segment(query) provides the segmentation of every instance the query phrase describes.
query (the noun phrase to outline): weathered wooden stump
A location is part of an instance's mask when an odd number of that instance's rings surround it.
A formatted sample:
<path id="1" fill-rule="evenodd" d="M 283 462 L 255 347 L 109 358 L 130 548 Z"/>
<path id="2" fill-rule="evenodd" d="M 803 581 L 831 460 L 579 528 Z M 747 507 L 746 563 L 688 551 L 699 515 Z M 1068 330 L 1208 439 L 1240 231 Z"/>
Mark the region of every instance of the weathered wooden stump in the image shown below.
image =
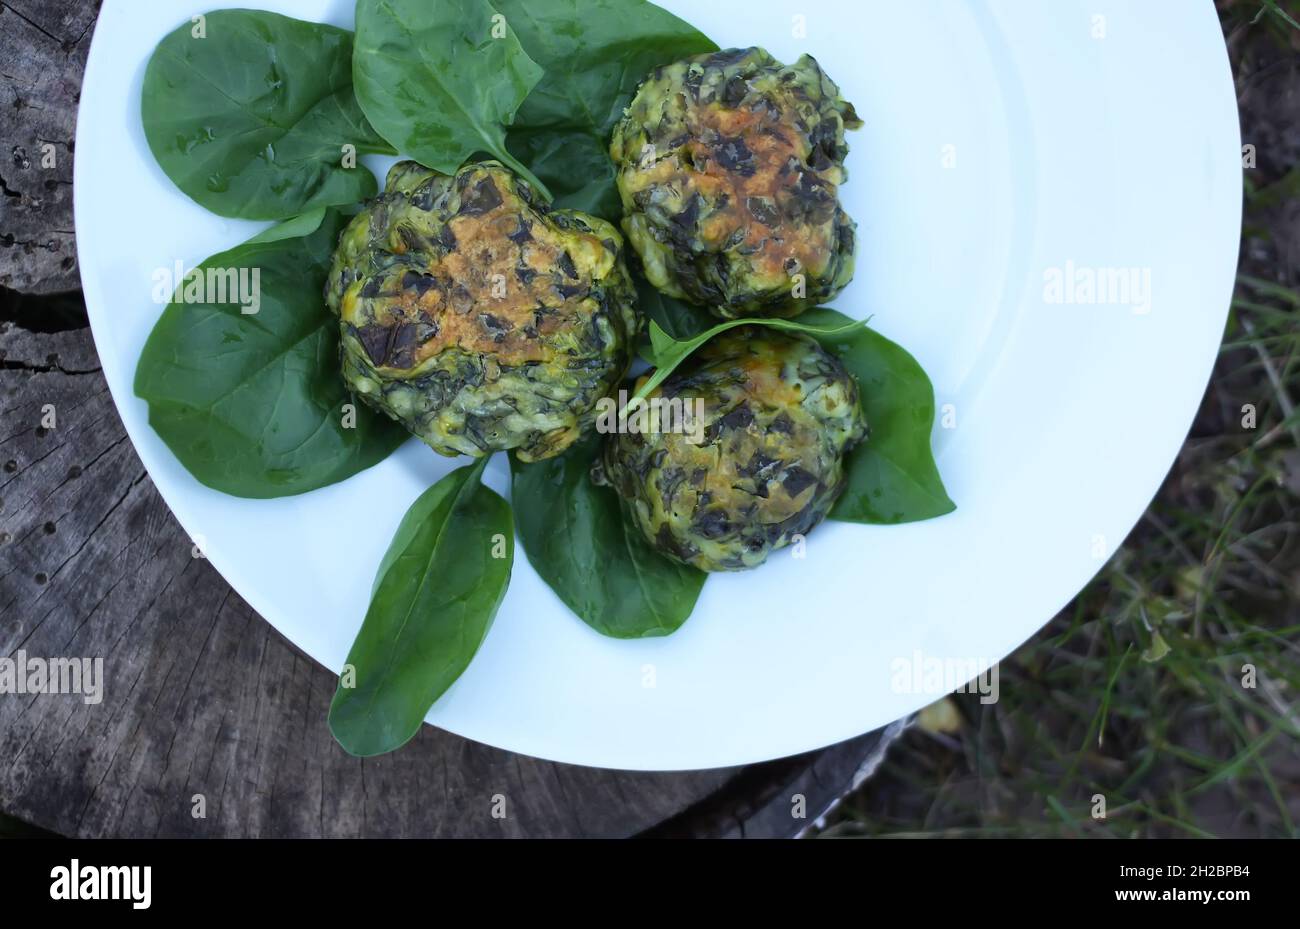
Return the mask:
<path id="1" fill-rule="evenodd" d="M 5 0 L 0 3 L 0 249 L 0 286 L 28 293 L 52 293 L 79 288 L 72 217 L 72 169 L 77 105 L 93 25 L 98 14 L 99 0 Z"/>
<path id="2" fill-rule="evenodd" d="M 195 550 L 157 493 L 124 432 L 99 368 L 78 294 L 71 208 L 72 140 L 81 74 L 98 5 L 69 0 L 3 0 L 0 11 L 0 280 L 0 655 L 103 657 L 103 702 L 90 706 L 79 695 L 0 694 L 0 811 L 62 834 L 85 836 L 613 836 L 635 835 L 790 836 L 801 832 L 874 768 L 901 726 L 870 734 L 819 752 L 746 768 L 671 774 L 616 772 L 549 763 L 497 750 L 427 727 L 399 753 L 365 761 L 346 756 L 327 732 L 326 715 L 336 680 L 261 620 Z"/>

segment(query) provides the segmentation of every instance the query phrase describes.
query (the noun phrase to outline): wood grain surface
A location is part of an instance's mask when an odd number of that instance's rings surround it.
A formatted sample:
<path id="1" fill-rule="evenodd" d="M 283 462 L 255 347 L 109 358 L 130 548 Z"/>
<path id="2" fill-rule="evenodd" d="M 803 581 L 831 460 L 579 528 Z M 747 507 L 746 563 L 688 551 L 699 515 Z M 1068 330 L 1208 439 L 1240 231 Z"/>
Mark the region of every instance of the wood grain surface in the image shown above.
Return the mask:
<path id="1" fill-rule="evenodd" d="M 99 0 L 3 0 L 0 4 L 0 285 L 28 293 L 51 293 L 79 288 L 73 221 L 72 174 L 76 112 L 92 30 L 99 8 Z"/>

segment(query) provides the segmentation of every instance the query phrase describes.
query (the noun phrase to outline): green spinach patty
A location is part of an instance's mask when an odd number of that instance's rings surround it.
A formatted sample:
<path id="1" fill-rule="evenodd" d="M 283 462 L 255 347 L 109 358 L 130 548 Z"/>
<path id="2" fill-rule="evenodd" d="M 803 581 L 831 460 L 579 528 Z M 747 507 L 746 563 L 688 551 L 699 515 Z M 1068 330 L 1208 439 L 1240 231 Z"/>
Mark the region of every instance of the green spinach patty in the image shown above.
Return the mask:
<path id="1" fill-rule="evenodd" d="M 622 258 L 622 237 L 609 222 L 574 211 L 548 209 L 524 182 L 494 161 L 467 165 L 450 177 L 407 161 L 393 167 L 384 193 L 357 216 L 343 233 L 327 281 L 326 300 L 340 318 L 344 379 L 367 403 L 390 414 L 440 454 L 480 456 L 512 448 L 523 462 L 559 455 L 595 422 L 594 406 L 625 374 L 639 325 L 634 292 Z"/>
<path id="2" fill-rule="evenodd" d="M 839 204 L 838 189 L 847 179 L 845 130 L 862 126 L 854 110 L 812 57 L 804 56 L 792 66 L 784 66 L 759 47 L 703 54 L 654 70 L 644 82 L 612 135 L 610 152 L 617 168 L 617 184 L 625 215 L 622 224 L 651 284 L 668 294 L 706 307 L 720 317 L 794 316 L 835 296 L 852 279 L 856 226 Z"/>
<path id="3" fill-rule="evenodd" d="M 811 530 L 825 517 L 844 487 L 843 455 L 867 436 L 867 426 L 859 401 L 858 386 L 839 360 L 810 338 L 754 325 L 728 331 L 708 342 L 648 397 L 703 401 L 703 437 L 667 432 L 626 432 L 610 436 L 593 471 L 593 481 L 611 485 L 621 497 L 625 514 L 655 548 L 672 558 L 705 571 L 743 570 L 761 565 L 771 553 Z"/>

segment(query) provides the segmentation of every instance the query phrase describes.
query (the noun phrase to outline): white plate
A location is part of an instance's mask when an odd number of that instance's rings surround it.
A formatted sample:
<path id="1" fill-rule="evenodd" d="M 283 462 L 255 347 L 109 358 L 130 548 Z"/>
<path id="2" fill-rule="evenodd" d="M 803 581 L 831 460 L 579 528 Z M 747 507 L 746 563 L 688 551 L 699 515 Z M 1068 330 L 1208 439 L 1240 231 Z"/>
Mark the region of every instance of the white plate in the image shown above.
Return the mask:
<path id="1" fill-rule="evenodd" d="M 1240 224 L 1240 143 L 1232 79 L 1214 7 L 1205 2 L 817 2 L 801 4 L 804 30 L 786 3 L 731 0 L 704 3 L 664 2 L 723 45 L 762 44 L 783 61 L 814 53 L 868 124 L 852 137 L 845 205 L 860 225 L 857 280 L 835 303 L 913 351 L 956 421 L 935 429 L 937 461 L 959 511 L 942 519 L 895 528 L 828 523 L 811 536 L 804 561 L 783 552 L 757 572 L 711 578 L 690 621 L 671 638 L 632 643 L 601 638 L 568 612 L 519 555 L 509 593 L 481 653 L 428 716 L 429 723 L 482 742 L 545 759 L 627 769 L 682 769 L 743 764 L 813 749 L 877 728 L 936 699 L 906 673 L 919 656 L 921 684 L 932 660 L 998 661 L 1028 638 L 1088 582 L 1145 510 L 1186 434 L 1216 354 L 1231 293 Z M 221 496 L 190 477 L 146 424 L 146 405 L 131 392 L 136 358 L 162 308 L 152 302 L 153 272 L 182 259 L 188 267 L 251 236 L 259 225 L 216 218 L 181 195 L 156 166 L 142 135 L 139 100 L 144 66 L 155 44 L 188 15 L 171 0 L 105 0 L 89 60 L 77 133 L 76 222 L 85 295 L 103 368 L 131 438 L 164 498 L 230 584 L 288 639 L 337 672 L 365 613 L 372 572 L 408 504 L 453 466 L 413 441 L 381 465 L 340 485 L 293 499 L 257 503 Z M 1048 297 L 1051 270 L 1149 270 L 1149 307 Z M 250 5 L 350 27 L 352 0 L 261 0 Z M 506 493 L 509 473 L 500 455 L 490 466 L 488 483 Z"/>

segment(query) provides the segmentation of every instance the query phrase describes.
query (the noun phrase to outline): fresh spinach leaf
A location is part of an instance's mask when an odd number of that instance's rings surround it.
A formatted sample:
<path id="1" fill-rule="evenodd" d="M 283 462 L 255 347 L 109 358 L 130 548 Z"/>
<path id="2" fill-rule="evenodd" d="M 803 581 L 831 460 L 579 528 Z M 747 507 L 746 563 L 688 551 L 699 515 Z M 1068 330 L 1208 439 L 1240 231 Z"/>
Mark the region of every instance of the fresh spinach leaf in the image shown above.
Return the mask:
<path id="1" fill-rule="evenodd" d="M 567 606 L 593 629 L 605 635 L 620 638 L 641 638 L 671 634 L 688 618 L 708 575 L 672 561 L 653 549 L 624 517 L 615 491 L 592 484 L 588 472 L 600 448 L 600 435 L 590 435 L 558 457 L 523 465 L 512 458 L 513 483 L 512 494 L 520 538 L 530 563 Z"/>
<path id="2" fill-rule="evenodd" d="M 362 109 L 380 134 L 405 154 L 432 169 L 451 174 L 477 152 L 489 153 L 532 183 L 549 201 L 551 192 L 506 149 L 505 132 L 524 100 L 542 78 L 543 69 L 526 54 L 514 32 L 486 0 L 358 0 L 356 14 L 357 32 L 354 65 L 356 92 Z"/>
<path id="3" fill-rule="evenodd" d="M 707 342 L 721 333 L 741 326 L 756 325 L 809 335 L 816 338 L 837 334 L 846 334 L 865 327 L 867 321 L 857 321 L 842 317 L 838 320 L 825 320 L 810 317 L 806 312 L 797 320 L 777 318 L 750 318 L 731 320 L 714 326 L 686 340 L 673 339 L 656 321 L 651 320 L 648 326 L 650 341 L 646 359 L 656 370 L 637 391 L 636 397 L 646 398 L 666 380 L 681 363 Z"/>
<path id="4" fill-rule="evenodd" d="M 870 329 L 860 328 L 813 334 L 828 351 L 833 351 L 859 382 L 862 406 L 870 429 L 869 438 L 849 453 L 847 489 L 829 514 L 830 518 L 848 522 L 891 524 L 918 521 L 944 515 L 957 509 L 943 485 L 930 445 L 935 409 L 933 386 L 921 366 L 906 350 Z M 830 328 L 848 321 L 847 317 L 833 310 L 818 308 L 803 314 L 799 319 Z"/>
<path id="5" fill-rule="evenodd" d="M 622 216 L 608 152 L 609 136 L 642 80 L 656 67 L 691 56 L 717 50 L 716 44 L 683 20 L 645 0 L 494 0 L 494 5 L 507 19 L 525 51 L 546 73 L 521 105 L 506 143 L 555 193 L 557 206 L 576 208 L 616 222 Z"/>
<path id="6" fill-rule="evenodd" d="M 383 460 L 408 437 L 403 428 L 350 399 L 339 370 L 337 318 L 327 310 L 322 295 L 329 263 L 344 218 L 332 211 L 288 222 L 230 251 L 214 256 L 184 278 L 148 339 L 136 370 L 135 393 L 148 402 L 150 424 L 181 462 L 202 484 L 239 497 L 268 498 L 299 494 L 338 482 Z"/>
<path id="7" fill-rule="evenodd" d="M 608 141 L 585 133 L 565 130 L 514 128 L 507 135 L 507 144 L 510 150 L 542 180 L 555 198 L 552 206 L 576 210 L 603 218 L 617 225 L 623 214 L 622 205 L 615 183 L 615 173 L 608 149 Z"/>
<path id="8" fill-rule="evenodd" d="M 416 500 L 402 521 L 380 567 L 371 603 L 347 660 L 347 667 L 331 704 L 328 724 L 340 746 L 355 756 L 373 756 L 398 749 L 416 733 L 429 709 L 464 672 L 485 638 L 505 594 L 512 570 L 514 533 L 509 503 L 480 482 L 487 458 L 448 474 Z"/>
<path id="9" fill-rule="evenodd" d="M 653 68 L 693 55 L 717 50 L 716 44 L 680 18 L 646 0 L 493 0 L 493 4 L 506 18 L 526 52 L 547 72 L 520 109 L 518 124 L 532 127 L 584 128 L 606 137 L 623 115 L 623 111 L 639 84 Z"/>
<path id="10" fill-rule="evenodd" d="M 687 303 L 665 294 L 647 282 L 638 271 L 633 275 L 642 314 L 675 340 L 686 341 L 706 331 L 717 324 L 717 318 L 704 309 Z"/>
<path id="11" fill-rule="evenodd" d="M 302 214 L 268 228 L 247 241 L 245 245 L 265 244 L 309 236 L 320 228 L 327 215 L 327 208 L 322 207 Z"/>
<path id="12" fill-rule="evenodd" d="M 354 203 L 377 194 L 377 180 L 363 164 L 347 161 L 345 146 L 352 145 L 356 154 L 396 154 L 368 124 L 352 92 L 353 39 L 345 30 L 260 11 L 222 10 L 207 14 L 202 25 L 187 23 L 162 40 L 147 65 L 142 94 L 142 118 L 147 141 L 162 170 L 187 196 L 221 216 L 254 219 L 284 219 L 315 208 Z"/>

